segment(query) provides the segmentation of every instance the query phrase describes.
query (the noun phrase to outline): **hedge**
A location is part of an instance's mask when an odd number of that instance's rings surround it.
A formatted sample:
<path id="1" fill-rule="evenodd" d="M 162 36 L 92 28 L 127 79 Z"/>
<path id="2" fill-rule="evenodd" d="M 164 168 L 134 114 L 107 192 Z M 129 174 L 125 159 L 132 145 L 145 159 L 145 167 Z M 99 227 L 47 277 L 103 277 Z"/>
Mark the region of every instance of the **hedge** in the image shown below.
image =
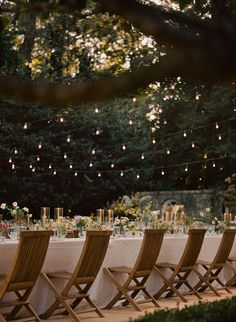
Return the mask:
<path id="1" fill-rule="evenodd" d="M 221 322 L 219 321 L 227 322 L 231 322 L 236 321 L 236 297 L 232 297 L 220 301 L 216 301 L 209 303 L 203 303 L 201 302 L 197 305 L 186 307 L 182 309 L 166 309 L 154 312 L 146 315 L 134 321 L 141 322 L 191 322 L 195 321 L 206 322 Z"/>

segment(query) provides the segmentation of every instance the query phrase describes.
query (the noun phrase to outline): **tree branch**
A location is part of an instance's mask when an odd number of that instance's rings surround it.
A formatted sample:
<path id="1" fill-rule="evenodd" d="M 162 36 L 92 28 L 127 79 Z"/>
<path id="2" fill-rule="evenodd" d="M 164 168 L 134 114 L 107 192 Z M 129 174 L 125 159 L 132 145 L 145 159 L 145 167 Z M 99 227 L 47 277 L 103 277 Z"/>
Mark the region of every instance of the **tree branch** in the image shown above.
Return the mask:
<path id="1" fill-rule="evenodd" d="M 31 101 L 38 101 L 46 103 L 63 104 L 76 104 L 84 102 L 96 101 L 112 97 L 116 95 L 124 95 L 132 91 L 156 81 L 160 82 L 164 80 L 168 77 L 176 77 L 181 76 L 205 82 L 211 82 L 215 84 L 223 84 L 231 87 L 235 78 L 236 66 L 233 62 L 236 52 L 229 54 L 227 50 L 224 55 L 220 53 L 214 57 L 205 49 L 197 50 L 188 50 L 183 53 L 176 50 L 169 53 L 169 55 L 162 57 L 159 62 L 146 67 L 142 67 L 135 71 L 122 74 L 118 77 L 112 77 L 92 82 L 76 83 L 71 85 L 33 84 L 31 82 L 25 83 L 12 79 L 0 78 L 0 95 L 5 95 L 9 97 Z"/>

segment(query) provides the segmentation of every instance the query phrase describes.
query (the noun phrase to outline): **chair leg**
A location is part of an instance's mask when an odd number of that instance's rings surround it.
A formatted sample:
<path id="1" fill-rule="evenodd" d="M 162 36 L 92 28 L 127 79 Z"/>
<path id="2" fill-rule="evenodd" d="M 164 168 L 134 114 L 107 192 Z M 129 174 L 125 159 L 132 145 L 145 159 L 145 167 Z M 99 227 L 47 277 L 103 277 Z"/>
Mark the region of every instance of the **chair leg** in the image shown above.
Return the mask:
<path id="1" fill-rule="evenodd" d="M 115 296 L 105 307 L 107 309 L 108 309 L 112 308 L 115 303 L 120 300 L 121 296 L 123 295 L 127 300 L 130 304 L 132 304 L 137 311 L 142 311 L 141 309 L 135 302 L 127 292 L 118 281 L 111 272 L 108 268 L 104 268 L 104 271 L 107 276 L 111 279 L 116 286 L 118 290 L 118 292 Z"/>
<path id="2" fill-rule="evenodd" d="M 200 280 L 193 288 L 197 291 L 200 286 L 204 283 L 214 292 L 216 296 L 220 297 L 221 296 L 215 289 L 207 279 L 206 280 L 207 275 L 202 275 L 194 266 L 193 270 L 198 276 Z"/>
<path id="3" fill-rule="evenodd" d="M 101 311 L 91 298 L 88 296 L 86 297 L 85 298 L 88 303 L 89 303 L 92 308 L 94 308 L 99 317 L 104 317 L 104 316 Z"/>
<path id="4" fill-rule="evenodd" d="M 36 312 L 30 304 L 28 303 L 29 304 L 25 304 L 26 309 L 33 315 L 31 316 L 34 316 L 37 322 L 41 322 L 41 320 Z"/>
<path id="5" fill-rule="evenodd" d="M 145 287 L 143 290 L 143 292 L 147 297 L 147 298 L 151 299 L 153 304 L 157 307 L 160 308 L 160 306 L 156 300 L 146 289 Z"/>

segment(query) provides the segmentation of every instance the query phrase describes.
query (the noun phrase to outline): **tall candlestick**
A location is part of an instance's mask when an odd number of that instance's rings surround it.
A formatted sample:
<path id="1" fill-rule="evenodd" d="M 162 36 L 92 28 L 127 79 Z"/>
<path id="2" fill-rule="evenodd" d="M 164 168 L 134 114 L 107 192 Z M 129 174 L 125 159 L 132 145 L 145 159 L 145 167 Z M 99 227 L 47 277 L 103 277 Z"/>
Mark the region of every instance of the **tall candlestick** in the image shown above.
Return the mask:
<path id="1" fill-rule="evenodd" d="M 104 209 L 100 209 L 102 208 L 96 210 L 97 216 L 97 220 L 100 224 L 104 223 Z"/>
<path id="2" fill-rule="evenodd" d="M 114 217 L 113 210 L 112 209 L 108 209 L 107 212 L 107 221 L 109 225 L 113 220 L 113 215 Z"/>

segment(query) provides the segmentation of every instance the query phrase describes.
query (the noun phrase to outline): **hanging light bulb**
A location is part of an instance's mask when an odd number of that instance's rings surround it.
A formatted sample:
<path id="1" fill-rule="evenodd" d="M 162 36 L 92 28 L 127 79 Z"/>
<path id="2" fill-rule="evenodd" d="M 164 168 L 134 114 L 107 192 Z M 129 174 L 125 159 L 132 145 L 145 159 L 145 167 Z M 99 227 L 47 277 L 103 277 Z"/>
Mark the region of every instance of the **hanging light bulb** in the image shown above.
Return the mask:
<path id="1" fill-rule="evenodd" d="M 56 175 L 57 173 L 56 169 L 55 171 L 54 169 L 53 175 Z"/>
<path id="2" fill-rule="evenodd" d="M 16 148 L 14 150 L 14 154 L 18 154 L 18 152 Z"/>
<path id="3" fill-rule="evenodd" d="M 214 161 L 213 162 L 212 167 L 216 167 L 216 165 Z"/>
<path id="4" fill-rule="evenodd" d="M 92 149 L 92 154 L 95 155 L 96 151 L 95 149 Z"/>
<path id="5" fill-rule="evenodd" d="M 68 154 L 64 153 L 64 159 L 67 159 L 67 155 Z"/>
<path id="6" fill-rule="evenodd" d="M 207 165 L 205 164 L 203 168 L 206 169 L 207 169 Z"/>
<path id="7" fill-rule="evenodd" d="M 166 125 L 167 124 L 167 120 L 164 120 L 163 124 Z"/>
<path id="8" fill-rule="evenodd" d="M 122 145 L 123 152 L 124 151 L 126 150 L 126 146 L 124 145 Z"/>
<path id="9" fill-rule="evenodd" d="M 67 143 L 70 143 L 71 141 L 70 134 L 67 138 Z"/>
<path id="10" fill-rule="evenodd" d="M 102 175 L 99 171 L 98 176 L 99 177 L 103 176 Z"/>
<path id="11" fill-rule="evenodd" d="M 59 120 L 62 124 L 64 122 L 64 118 L 62 117 L 61 116 Z"/>
<path id="12" fill-rule="evenodd" d="M 12 158 L 10 157 L 9 159 L 9 163 L 12 163 Z"/>
<path id="13" fill-rule="evenodd" d="M 169 149 L 167 147 L 166 154 L 169 155 L 171 153 Z"/>
<path id="14" fill-rule="evenodd" d="M 42 144 L 41 141 L 38 145 L 38 149 L 42 149 Z"/>
<path id="15" fill-rule="evenodd" d="M 221 140 L 222 138 L 222 137 L 219 133 L 218 140 Z"/>
<path id="16" fill-rule="evenodd" d="M 33 165 L 31 163 L 29 167 L 31 170 L 33 167 Z"/>
<path id="17" fill-rule="evenodd" d="M 69 168 L 72 169 L 73 167 L 72 163 L 71 165 L 70 163 Z"/>
<path id="18" fill-rule="evenodd" d="M 100 130 L 98 128 L 96 131 L 96 135 L 99 135 L 100 134 Z"/>
<path id="19" fill-rule="evenodd" d="M 183 136 L 186 137 L 187 135 L 187 134 L 184 130 Z"/>
<path id="20" fill-rule="evenodd" d="M 32 168 L 32 172 L 35 172 L 36 170 L 36 168 Z"/>
<path id="21" fill-rule="evenodd" d="M 28 124 L 26 123 L 24 123 L 23 129 L 26 130 L 28 128 Z"/>
<path id="22" fill-rule="evenodd" d="M 13 171 L 15 168 L 15 164 L 13 162 L 11 167 Z"/>
<path id="23" fill-rule="evenodd" d="M 188 166 L 186 164 L 185 171 L 186 173 L 188 170 Z"/>
<path id="24" fill-rule="evenodd" d="M 40 157 L 38 155 L 36 159 L 39 163 L 40 160 Z"/>
<path id="25" fill-rule="evenodd" d="M 74 176 L 78 176 L 77 170 L 74 174 Z"/>
<path id="26" fill-rule="evenodd" d="M 162 170 L 161 173 L 163 176 L 165 174 L 164 170 Z"/>
<path id="27" fill-rule="evenodd" d="M 115 168 L 113 167 L 115 166 L 113 162 L 111 165 L 111 168 Z"/>
<path id="28" fill-rule="evenodd" d="M 142 153 L 141 158 L 143 161 L 145 158 L 145 157 Z"/>
<path id="29" fill-rule="evenodd" d="M 132 125 L 133 123 L 134 122 L 130 119 L 128 123 L 130 124 L 128 125 Z"/>
<path id="30" fill-rule="evenodd" d="M 199 181 L 202 181 L 202 178 L 200 176 Z"/>
<path id="31" fill-rule="evenodd" d="M 89 165 L 91 167 L 93 167 L 93 163 L 91 161 Z"/>
<path id="32" fill-rule="evenodd" d="M 192 142 L 192 148 L 195 148 L 195 144 L 196 143 Z"/>
<path id="33" fill-rule="evenodd" d="M 95 113 L 98 113 L 99 111 L 99 109 L 97 108 L 95 108 Z"/>
<path id="34" fill-rule="evenodd" d="M 140 179 L 140 175 L 138 173 L 136 176 L 137 179 Z"/>
<path id="35" fill-rule="evenodd" d="M 124 172 L 122 170 L 120 173 L 121 178 L 122 177 L 124 176 Z"/>
<path id="36" fill-rule="evenodd" d="M 154 138 L 152 141 L 153 144 L 156 144 L 156 140 Z"/>
<path id="37" fill-rule="evenodd" d="M 215 125 L 216 130 L 217 129 L 219 129 L 219 126 L 217 122 Z"/>
<path id="38" fill-rule="evenodd" d="M 52 165 L 50 163 L 48 167 L 50 170 L 52 167 Z"/>

